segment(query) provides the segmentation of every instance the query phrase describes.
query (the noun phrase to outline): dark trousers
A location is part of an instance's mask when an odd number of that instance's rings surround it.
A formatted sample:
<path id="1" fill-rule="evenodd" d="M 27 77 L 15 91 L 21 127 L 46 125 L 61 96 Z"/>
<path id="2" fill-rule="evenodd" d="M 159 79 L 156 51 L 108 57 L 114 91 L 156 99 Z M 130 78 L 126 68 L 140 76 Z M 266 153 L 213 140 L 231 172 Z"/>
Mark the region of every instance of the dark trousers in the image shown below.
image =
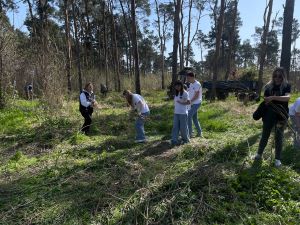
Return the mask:
<path id="1" fill-rule="evenodd" d="M 90 133 L 89 132 L 92 121 L 92 115 L 93 111 L 92 110 L 88 110 L 89 109 L 85 110 L 80 110 L 81 114 L 84 118 L 84 123 L 81 129 L 81 131 L 85 133 L 86 134 Z"/>
<path id="2" fill-rule="evenodd" d="M 271 110 L 268 110 L 265 115 L 263 121 L 263 128 L 258 150 L 257 154 L 262 154 L 268 142 L 272 129 L 274 128 L 275 132 L 275 159 L 281 160 L 280 159 L 283 146 L 284 128 L 285 130 L 286 125 L 286 121 L 278 120 L 276 116 Z"/>

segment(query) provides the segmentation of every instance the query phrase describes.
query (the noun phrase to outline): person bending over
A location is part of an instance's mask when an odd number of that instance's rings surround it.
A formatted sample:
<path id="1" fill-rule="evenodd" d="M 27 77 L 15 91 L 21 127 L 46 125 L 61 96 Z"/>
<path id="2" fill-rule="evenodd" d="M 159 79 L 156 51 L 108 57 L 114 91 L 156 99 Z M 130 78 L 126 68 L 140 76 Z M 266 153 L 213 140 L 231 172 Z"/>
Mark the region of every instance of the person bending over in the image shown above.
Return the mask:
<path id="1" fill-rule="evenodd" d="M 150 114 L 150 111 L 148 106 L 145 100 L 141 95 L 137 94 L 133 94 L 132 92 L 128 90 L 124 90 L 123 95 L 125 98 L 128 104 L 133 110 L 137 112 L 138 116 L 135 122 L 136 137 L 135 140 L 136 143 L 142 143 L 146 142 L 145 132 L 144 127 L 146 119 Z"/>

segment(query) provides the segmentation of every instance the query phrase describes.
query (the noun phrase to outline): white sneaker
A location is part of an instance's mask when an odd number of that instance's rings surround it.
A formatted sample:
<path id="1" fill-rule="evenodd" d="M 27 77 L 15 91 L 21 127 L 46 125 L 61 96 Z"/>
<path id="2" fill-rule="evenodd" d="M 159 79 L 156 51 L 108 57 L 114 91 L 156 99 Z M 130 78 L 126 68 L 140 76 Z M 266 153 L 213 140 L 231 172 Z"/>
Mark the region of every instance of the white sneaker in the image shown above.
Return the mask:
<path id="1" fill-rule="evenodd" d="M 260 154 L 256 154 L 254 158 L 254 160 L 258 160 L 262 159 L 262 155 Z"/>
<path id="2" fill-rule="evenodd" d="M 275 159 L 275 167 L 280 167 L 282 164 L 280 160 Z"/>
<path id="3" fill-rule="evenodd" d="M 135 143 L 145 143 L 146 141 L 146 139 L 143 139 L 139 140 L 135 140 Z"/>

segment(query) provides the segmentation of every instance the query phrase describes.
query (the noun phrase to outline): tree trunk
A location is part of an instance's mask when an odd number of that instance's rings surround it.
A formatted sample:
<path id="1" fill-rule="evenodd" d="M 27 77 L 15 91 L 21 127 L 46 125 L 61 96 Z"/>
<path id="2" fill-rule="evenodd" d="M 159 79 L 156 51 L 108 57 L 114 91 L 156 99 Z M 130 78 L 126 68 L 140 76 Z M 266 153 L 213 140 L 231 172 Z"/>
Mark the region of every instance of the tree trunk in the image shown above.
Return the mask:
<path id="1" fill-rule="evenodd" d="M 68 0 L 64 0 L 64 8 L 65 16 L 64 21 L 65 19 L 65 25 L 66 43 L 67 48 L 66 55 L 66 65 L 67 83 L 69 95 L 71 92 L 71 70 L 71 47 L 70 30 L 69 14 L 68 7 Z"/>
<path id="2" fill-rule="evenodd" d="M 131 48 L 131 44 L 130 40 L 131 40 L 130 34 L 129 27 L 127 23 L 126 13 L 123 5 L 122 0 L 119 0 L 122 11 L 123 16 L 124 24 L 126 31 L 127 37 L 126 44 L 127 42 L 126 51 L 126 61 L 127 71 L 130 75 L 131 73 L 131 62 L 130 64 L 131 57 L 131 53 L 132 49 Z"/>
<path id="3" fill-rule="evenodd" d="M 103 36 L 104 36 L 103 40 L 104 48 L 104 53 L 105 69 L 105 84 L 107 88 L 109 87 L 108 76 L 108 53 L 107 55 L 108 50 L 107 35 L 107 30 L 106 13 L 106 4 L 104 0 L 103 3 L 103 21 L 104 25 L 103 23 L 104 29 Z"/>
<path id="4" fill-rule="evenodd" d="M 110 7 L 111 7 L 110 11 L 111 15 L 111 21 L 112 25 L 111 25 L 113 48 L 113 56 L 114 60 L 113 60 L 115 64 L 116 82 L 116 89 L 119 93 L 121 90 L 121 84 L 120 75 L 120 71 L 119 67 L 120 67 L 119 63 L 118 48 L 117 42 L 116 29 L 116 24 L 113 13 L 113 2 L 111 1 Z"/>
<path id="5" fill-rule="evenodd" d="M 282 34 L 282 47 L 280 65 L 282 67 L 284 67 L 287 73 L 287 77 L 289 80 L 289 75 L 291 60 L 291 45 L 292 39 L 291 41 L 292 31 L 293 17 L 295 0 L 286 0 L 286 3 L 284 9 L 284 18 Z"/>
<path id="6" fill-rule="evenodd" d="M 176 0 L 175 8 L 174 23 L 173 39 L 173 43 L 172 62 L 172 90 L 174 93 L 174 83 L 176 82 L 177 78 L 177 67 L 178 49 L 179 40 L 180 26 L 180 20 L 181 4 L 181 0 Z"/>
<path id="7" fill-rule="evenodd" d="M 163 35 L 161 30 L 161 26 L 160 17 L 158 1 L 156 0 L 155 0 L 155 4 L 157 17 L 157 22 L 158 32 L 160 43 L 160 51 L 162 63 L 161 74 L 161 88 L 164 89 L 165 89 L 164 76 L 164 44 Z M 165 16 L 164 14 L 163 17 L 163 27 L 165 24 L 165 20 L 166 22 Z M 164 30 L 163 31 L 164 33 Z"/>
<path id="8" fill-rule="evenodd" d="M 76 3 L 72 2 L 72 7 L 74 31 L 75 36 L 76 50 L 76 60 L 78 72 L 78 78 L 79 90 L 81 93 L 82 89 L 82 78 L 81 63 L 81 59 L 80 46 L 78 34 L 77 19 L 75 9 L 75 4 Z"/>
<path id="9" fill-rule="evenodd" d="M 263 72 L 265 60 L 267 49 L 267 38 L 269 31 L 270 22 L 271 18 L 273 4 L 273 0 L 269 0 L 267 7 L 265 8 L 264 17 L 264 24 L 262 36 L 261 41 L 261 48 L 259 62 L 259 70 L 258 89 L 258 94 L 260 95 L 262 90 L 263 84 Z M 266 15 L 267 13 L 267 17 L 266 19 Z"/>
<path id="10" fill-rule="evenodd" d="M 2 54 L 2 50 L 0 50 L 1 51 L 0 54 L 0 109 L 4 108 L 5 107 L 5 103 L 3 89 L 3 63 Z M 2 12 L 0 12 L 0 17 L 2 17 Z"/>
<path id="11" fill-rule="evenodd" d="M 135 67 L 135 86 L 136 92 L 137 94 L 141 94 L 140 79 L 139 59 L 138 44 L 137 40 L 136 25 L 136 18 L 135 14 L 136 6 L 135 0 L 131 0 L 131 6 L 132 32 L 132 41 L 134 53 Z"/>
<path id="12" fill-rule="evenodd" d="M 181 4 L 181 8 L 180 12 L 181 10 L 180 25 L 180 30 L 181 38 L 179 42 L 179 52 L 180 58 L 179 56 L 180 60 L 180 70 L 182 70 L 184 66 L 184 56 L 185 50 L 184 52 L 185 36 L 185 32 L 183 28 L 183 8 Z M 183 1 L 180 3 L 183 4 Z"/>
<path id="13" fill-rule="evenodd" d="M 218 20 L 217 28 L 216 43 L 216 47 L 214 59 L 213 79 L 212 86 L 212 92 L 211 99 L 212 101 L 215 100 L 216 94 L 216 86 L 218 75 L 220 63 L 219 64 L 220 52 L 221 39 L 223 31 L 224 21 L 225 2 L 225 0 L 221 0 L 221 4 L 220 13 Z"/>
<path id="14" fill-rule="evenodd" d="M 232 61 L 234 61 L 234 52 L 233 50 L 235 46 L 232 45 L 234 45 L 234 41 L 236 36 L 236 24 L 237 20 L 238 4 L 239 1 L 237 0 L 235 0 L 234 4 L 233 19 L 233 24 L 231 32 L 229 34 L 229 48 L 228 57 L 227 68 L 225 78 L 226 81 L 228 79 L 230 74 L 232 70 Z"/>

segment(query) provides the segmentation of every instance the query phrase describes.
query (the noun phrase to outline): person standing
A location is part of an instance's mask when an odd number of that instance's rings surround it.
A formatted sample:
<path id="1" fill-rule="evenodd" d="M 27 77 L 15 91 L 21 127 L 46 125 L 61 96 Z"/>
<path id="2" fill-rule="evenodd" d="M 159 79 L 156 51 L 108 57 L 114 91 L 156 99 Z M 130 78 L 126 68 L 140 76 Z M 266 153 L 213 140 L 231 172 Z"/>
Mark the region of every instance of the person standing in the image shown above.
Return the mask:
<path id="1" fill-rule="evenodd" d="M 187 80 L 189 83 L 188 92 L 190 99 L 191 104 L 190 108 L 188 112 L 188 124 L 189 136 L 192 137 L 193 133 L 192 123 L 194 123 L 197 133 L 196 137 L 203 137 L 202 135 L 202 131 L 198 118 L 198 109 L 200 108 L 202 101 L 202 87 L 200 83 L 200 82 L 195 79 L 195 74 L 192 72 L 188 72 L 187 75 Z"/>
<path id="2" fill-rule="evenodd" d="M 275 166 L 280 168 L 281 164 L 281 155 L 283 144 L 284 130 L 287 124 L 289 111 L 288 107 L 288 103 L 290 99 L 291 85 L 287 83 L 285 68 L 279 67 L 273 71 L 272 80 L 267 83 L 265 87 L 264 100 L 266 107 L 264 114 L 262 117 L 263 123 L 263 128 L 258 150 L 256 155 L 255 160 L 261 159 L 264 150 L 268 142 L 269 137 L 271 132 L 274 127 L 275 129 Z"/>
<path id="3" fill-rule="evenodd" d="M 292 123 L 292 127 L 294 131 L 294 147 L 300 149 L 300 136 L 299 138 L 300 132 L 300 97 L 298 97 L 296 101 L 294 103 L 289 109 L 289 113 Z"/>
<path id="4" fill-rule="evenodd" d="M 145 122 L 147 118 L 150 114 L 149 106 L 147 104 L 145 100 L 142 96 L 138 94 L 133 94 L 131 91 L 127 90 L 123 90 L 123 95 L 127 101 L 128 105 L 135 111 L 136 111 L 138 115 L 136 120 L 135 123 L 136 135 L 135 142 L 138 143 L 142 143 L 146 142 L 145 130 L 144 129 Z"/>
<path id="5" fill-rule="evenodd" d="M 82 132 L 87 135 L 89 133 L 91 124 L 92 122 L 93 107 L 96 105 L 95 97 L 93 91 L 93 84 L 91 83 L 87 83 L 82 91 L 80 95 L 80 112 L 81 114 L 84 118 L 84 123 L 81 129 Z"/>
<path id="6" fill-rule="evenodd" d="M 173 123 L 172 136 L 171 145 L 175 145 L 179 144 L 178 137 L 180 132 L 181 137 L 183 143 L 188 143 L 189 141 L 189 136 L 187 123 L 188 115 L 188 106 L 190 103 L 188 92 L 184 90 L 184 86 L 182 82 L 180 81 L 176 81 L 174 85 L 175 85 L 174 109 L 174 116 Z"/>

